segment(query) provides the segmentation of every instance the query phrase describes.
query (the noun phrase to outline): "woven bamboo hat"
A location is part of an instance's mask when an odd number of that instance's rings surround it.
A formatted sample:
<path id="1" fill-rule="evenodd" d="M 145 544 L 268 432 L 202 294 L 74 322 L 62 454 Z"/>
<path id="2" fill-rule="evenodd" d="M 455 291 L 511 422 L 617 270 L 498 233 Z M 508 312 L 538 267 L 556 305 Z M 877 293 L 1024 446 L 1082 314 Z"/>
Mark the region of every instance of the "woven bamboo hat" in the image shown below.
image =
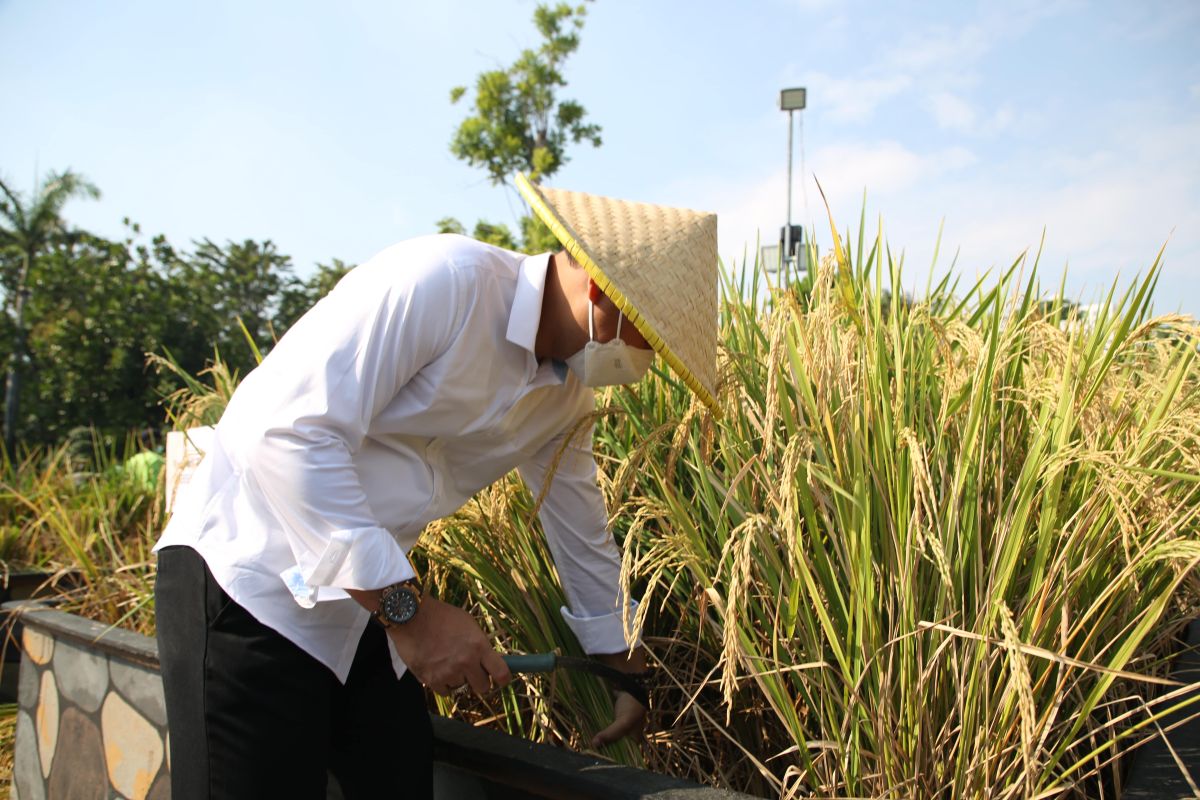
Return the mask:
<path id="1" fill-rule="evenodd" d="M 558 240 L 679 376 L 714 413 L 720 413 L 715 399 L 717 332 L 717 220 L 715 214 L 629 201 L 533 185 L 524 175 L 517 174 L 517 186 L 534 211 L 554 233 Z"/>

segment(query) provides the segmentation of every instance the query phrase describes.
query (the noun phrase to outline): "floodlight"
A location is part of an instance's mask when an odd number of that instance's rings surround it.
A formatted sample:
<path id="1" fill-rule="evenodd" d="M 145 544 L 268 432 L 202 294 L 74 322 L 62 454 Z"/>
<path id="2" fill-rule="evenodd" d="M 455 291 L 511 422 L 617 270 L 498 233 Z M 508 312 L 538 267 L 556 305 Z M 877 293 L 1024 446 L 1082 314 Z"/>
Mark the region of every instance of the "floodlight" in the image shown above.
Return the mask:
<path id="1" fill-rule="evenodd" d="M 792 225 L 792 162 L 793 140 L 793 120 L 795 111 L 806 109 L 806 89 L 802 87 L 795 87 L 781 90 L 779 103 L 780 109 L 788 113 L 788 164 L 787 187 L 787 223 L 782 230 L 779 249 L 779 264 L 784 265 L 798 263 L 798 251 L 802 236 L 801 227 Z"/>
<path id="2" fill-rule="evenodd" d="M 780 97 L 780 109 L 786 111 L 801 110 L 806 107 L 806 88 L 800 87 L 781 90 Z"/>

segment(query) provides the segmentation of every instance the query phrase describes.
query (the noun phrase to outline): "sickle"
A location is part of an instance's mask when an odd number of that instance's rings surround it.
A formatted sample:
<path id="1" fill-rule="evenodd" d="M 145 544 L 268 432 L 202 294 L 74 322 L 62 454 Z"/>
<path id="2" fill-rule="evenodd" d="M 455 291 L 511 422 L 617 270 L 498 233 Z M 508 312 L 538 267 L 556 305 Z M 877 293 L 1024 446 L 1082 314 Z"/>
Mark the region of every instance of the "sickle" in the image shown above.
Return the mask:
<path id="1" fill-rule="evenodd" d="M 642 679 L 647 673 L 626 673 L 602 663 L 589 659 L 567 656 L 560 656 L 552 652 L 535 654 L 505 654 L 503 658 L 512 673 L 549 673 L 558 668 L 563 668 L 587 672 L 605 679 L 614 687 L 633 696 L 644 708 L 649 709 L 649 698 L 648 691 Z"/>

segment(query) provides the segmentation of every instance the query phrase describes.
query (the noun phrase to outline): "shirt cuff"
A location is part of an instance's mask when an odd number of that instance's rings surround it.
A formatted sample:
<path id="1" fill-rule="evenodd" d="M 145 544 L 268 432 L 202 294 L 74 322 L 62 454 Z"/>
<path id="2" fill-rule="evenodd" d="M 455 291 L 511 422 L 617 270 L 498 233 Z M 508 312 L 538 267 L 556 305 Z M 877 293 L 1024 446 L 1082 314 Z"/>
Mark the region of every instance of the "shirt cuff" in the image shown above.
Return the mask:
<path id="1" fill-rule="evenodd" d="M 586 654 L 610 654 L 628 651 L 631 646 L 641 646 L 640 635 L 632 643 L 626 640 L 621 612 L 614 612 L 606 615 L 590 617 L 576 616 L 564 605 L 559 610 Z M 629 613 L 631 619 L 637 608 L 637 602 L 630 600 Z"/>
<path id="2" fill-rule="evenodd" d="M 317 593 L 323 587 L 334 587 L 340 589 L 376 589 L 413 578 L 416 574 L 402 549 L 390 533 L 381 528 L 360 528 L 333 532 L 325 549 L 319 557 L 309 553 L 303 554 L 296 565 L 279 574 L 300 606 L 311 609 L 319 600 L 344 597 L 344 593 Z"/>

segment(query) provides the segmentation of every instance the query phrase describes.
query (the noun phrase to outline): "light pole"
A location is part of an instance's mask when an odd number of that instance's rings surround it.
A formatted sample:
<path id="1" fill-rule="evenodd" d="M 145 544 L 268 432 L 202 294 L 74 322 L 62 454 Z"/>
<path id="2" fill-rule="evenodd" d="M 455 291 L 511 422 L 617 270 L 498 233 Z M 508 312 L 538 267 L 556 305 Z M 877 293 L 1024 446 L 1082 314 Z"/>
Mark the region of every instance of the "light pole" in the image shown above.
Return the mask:
<path id="1" fill-rule="evenodd" d="M 787 222 L 781 238 L 782 242 L 781 266 L 788 264 L 795 256 L 793 249 L 792 202 L 792 188 L 793 134 L 794 112 L 798 110 L 803 110 L 806 106 L 806 89 L 801 87 L 780 90 L 780 109 L 788 112 L 789 118 L 788 141 L 787 209 Z"/>

